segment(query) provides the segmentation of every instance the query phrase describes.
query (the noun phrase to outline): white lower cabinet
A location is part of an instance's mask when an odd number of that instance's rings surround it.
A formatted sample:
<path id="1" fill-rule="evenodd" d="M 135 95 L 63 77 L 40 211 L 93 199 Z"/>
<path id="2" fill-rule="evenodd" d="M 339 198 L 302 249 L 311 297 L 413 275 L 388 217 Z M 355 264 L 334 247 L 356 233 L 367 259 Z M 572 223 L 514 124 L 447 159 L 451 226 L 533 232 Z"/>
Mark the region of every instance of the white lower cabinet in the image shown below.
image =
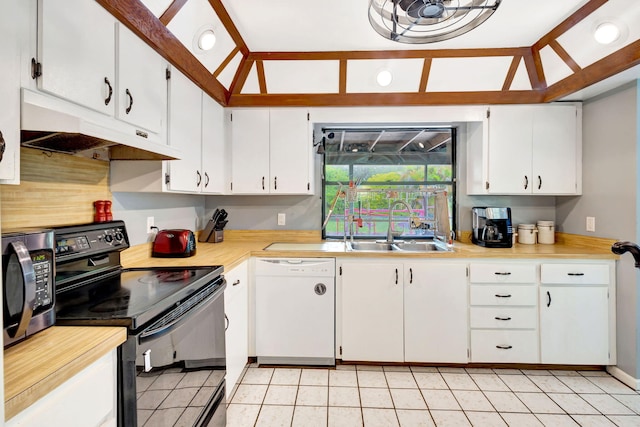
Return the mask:
<path id="1" fill-rule="evenodd" d="M 468 359 L 467 306 L 467 284 L 466 265 L 461 263 L 450 263 L 439 261 L 415 261 L 401 260 L 394 262 L 364 260 L 360 261 L 342 261 L 339 266 L 339 279 L 341 283 L 341 335 L 342 361 L 465 363 Z"/>
<path id="2" fill-rule="evenodd" d="M 470 268 L 470 308 L 471 362 L 478 363 L 539 363 L 538 339 L 537 278 L 537 263 L 515 263 L 471 263 Z"/>
<path id="3" fill-rule="evenodd" d="M 540 326 L 541 362 L 553 364 L 584 364 L 609 365 L 615 363 L 615 355 L 609 350 L 615 348 L 612 341 L 614 335 L 613 330 L 615 307 L 613 299 L 615 292 L 609 287 L 614 283 L 610 264 L 579 264 L 541 264 L 540 306 Z"/>
<path id="4" fill-rule="evenodd" d="M 467 309 L 468 305 L 467 290 L 467 268 L 465 263 L 419 262 L 405 263 L 404 308 L 404 349 L 406 362 L 461 363 L 468 362 L 468 341 L 467 334 L 468 328 Z"/>
<path id="5" fill-rule="evenodd" d="M 227 365 L 226 376 L 226 397 L 228 402 L 233 390 L 239 380 L 248 360 L 248 262 L 244 261 L 243 263 L 225 273 L 227 284 L 224 295 L 225 311 L 228 323 L 225 335 L 226 345 L 226 361 Z"/>
<path id="6" fill-rule="evenodd" d="M 45 425 L 55 427 L 116 427 L 117 421 L 117 349 L 110 352 L 87 367 L 5 423 L 9 427 L 37 427 Z"/>
<path id="7" fill-rule="evenodd" d="M 383 262 L 370 260 L 365 262 L 356 261 L 342 262 L 339 270 L 342 286 L 342 353 L 341 360 L 359 361 L 404 362 L 403 335 L 403 263 Z"/>

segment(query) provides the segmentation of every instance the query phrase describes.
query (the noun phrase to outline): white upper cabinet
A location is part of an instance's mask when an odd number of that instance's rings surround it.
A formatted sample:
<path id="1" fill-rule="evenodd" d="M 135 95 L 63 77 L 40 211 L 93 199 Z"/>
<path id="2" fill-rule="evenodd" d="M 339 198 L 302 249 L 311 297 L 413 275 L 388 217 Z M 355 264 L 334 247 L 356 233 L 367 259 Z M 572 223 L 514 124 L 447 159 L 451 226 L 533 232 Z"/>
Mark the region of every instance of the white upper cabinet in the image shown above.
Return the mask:
<path id="1" fill-rule="evenodd" d="M 39 27 L 38 32 L 38 65 L 34 69 L 37 74 L 38 88 L 55 96 L 116 118 L 134 126 L 138 135 L 146 139 L 165 142 L 166 138 L 167 84 L 165 75 L 167 66 L 164 59 L 126 27 L 120 23 L 95 1 L 73 0 L 40 0 L 38 4 Z"/>
<path id="2" fill-rule="evenodd" d="M 214 99 L 203 93 L 202 100 L 202 152 L 201 156 L 202 166 L 202 182 L 200 188 L 202 193 L 213 194 L 220 194 L 224 193 L 226 186 L 225 146 L 224 131 L 224 108 L 219 104 Z"/>
<path id="3" fill-rule="evenodd" d="M 233 110 L 231 120 L 231 190 L 233 194 L 269 194 L 269 140 L 270 136 L 269 129 L 269 109 L 248 109 L 246 110 Z"/>
<path id="4" fill-rule="evenodd" d="M 168 133 L 169 145 L 179 147 L 183 152 L 183 159 L 167 161 L 169 178 L 167 185 L 168 190 L 188 192 L 198 192 L 202 181 L 201 163 L 202 117 L 202 91 L 179 71 L 172 69 L 169 84 L 169 118 Z"/>
<path id="5" fill-rule="evenodd" d="M 117 118 L 156 133 L 161 132 L 166 111 L 162 106 L 167 105 L 166 76 L 166 65 L 162 57 L 147 45 L 125 26 L 118 24 L 117 31 L 118 40 L 117 83 L 118 90 L 117 107 Z"/>
<path id="6" fill-rule="evenodd" d="M 572 195 L 581 194 L 581 108 L 578 104 L 568 103 L 564 104 L 490 106 L 488 113 L 488 119 L 484 124 L 487 128 L 484 133 L 477 131 L 477 126 L 471 126 L 467 157 L 467 194 L 542 195 Z"/>
<path id="7" fill-rule="evenodd" d="M 309 139 L 309 129 L 308 112 L 304 109 L 270 109 L 270 116 L 270 193 L 279 194 L 304 194 L 310 192 L 309 168 L 311 143 Z"/>
<path id="8" fill-rule="evenodd" d="M 230 188 L 233 194 L 311 194 L 311 177 L 312 173 L 311 160 L 311 143 L 307 109 L 235 109 L 231 115 L 231 139 L 229 148 L 231 159 L 231 179 Z"/>
<path id="9" fill-rule="evenodd" d="M 42 68 L 42 74 L 38 81 L 40 89 L 86 107 L 114 116 L 116 100 L 115 35 L 116 19 L 94 1 L 78 0 L 40 0 L 38 4 L 40 21 L 38 60 Z"/>

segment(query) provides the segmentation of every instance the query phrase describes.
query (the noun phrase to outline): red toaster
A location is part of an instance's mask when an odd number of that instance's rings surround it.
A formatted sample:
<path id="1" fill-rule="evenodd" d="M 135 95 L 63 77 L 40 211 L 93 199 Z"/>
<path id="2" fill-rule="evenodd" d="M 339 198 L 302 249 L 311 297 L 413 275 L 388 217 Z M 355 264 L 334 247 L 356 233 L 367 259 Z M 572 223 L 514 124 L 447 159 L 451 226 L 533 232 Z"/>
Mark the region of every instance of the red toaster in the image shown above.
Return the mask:
<path id="1" fill-rule="evenodd" d="M 152 246 L 152 257 L 173 257 L 177 258 L 182 257 L 189 257 L 195 255 L 196 251 L 196 242 L 194 233 L 192 231 L 184 229 L 170 229 L 168 230 L 162 230 L 157 233 Z"/>

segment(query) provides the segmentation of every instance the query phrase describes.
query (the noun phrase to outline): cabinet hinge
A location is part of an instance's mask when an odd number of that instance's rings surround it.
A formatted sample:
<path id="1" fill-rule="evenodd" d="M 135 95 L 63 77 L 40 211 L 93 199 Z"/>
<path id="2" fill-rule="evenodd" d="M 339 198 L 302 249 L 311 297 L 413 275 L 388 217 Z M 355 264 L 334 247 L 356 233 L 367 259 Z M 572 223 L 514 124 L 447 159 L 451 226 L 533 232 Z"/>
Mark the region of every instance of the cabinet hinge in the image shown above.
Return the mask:
<path id="1" fill-rule="evenodd" d="M 307 121 L 311 120 L 310 119 L 310 113 L 307 113 Z"/>
<path id="2" fill-rule="evenodd" d="M 487 191 L 490 187 L 490 185 L 488 181 L 487 180 L 485 184 L 485 188 Z"/>
<path id="3" fill-rule="evenodd" d="M 170 175 L 171 174 L 167 173 L 165 175 L 165 184 L 169 184 L 170 182 Z"/>
<path id="4" fill-rule="evenodd" d="M 307 191 L 311 190 L 310 189 L 310 183 L 307 183 Z"/>
<path id="5" fill-rule="evenodd" d="M 486 114 L 486 118 L 489 119 L 490 117 L 490 109 L 487 109 Z"/>
<path id="6" fill-rule="evenodd" d="M 339 349 L 339 354 L 342 355 L 342 346 L 340 346 Z"/>
<path id="7" fill-rule="evenodd" d="M 467 356 L 469 360 L 470 358 L 470 349 L 467 349 Z"/>
<path id="8" fill-rule="evenodd" d="M 339 275 L 342 276 L 342 266 L 340 266 L 339 269 Z"/>
<path id="9" fill-rule="evenodd" d="M 469 277 L 469 267 L 466 267 L 466 277 Z"/>
<path id="10" fill-rule="evenodd" d="M 233 119 L 233 115 L 231 112 L 230 116 L 230 120 L 232 123 Z"/>
<path id="11" fill-rule="evenodd" d="M 231 181 L 230 185 L 230 189 L 232 192 L 233 188 L 233 184 Z"/>
<path id="12" fill-rule="evenodd" d="M 166 71 L 165 76 L 166 80 L 170 80 L 171 78 L 171 70 L 168 68 L 166 68 Z"/>
<path id="13" fill-rule="evenodd" d="M 35 58 L 32 58 L 31 63 L 31 75 L 32 79 L 35 79 L 42 76 L 42 67 L 41 63 L 37 62 Z"/>

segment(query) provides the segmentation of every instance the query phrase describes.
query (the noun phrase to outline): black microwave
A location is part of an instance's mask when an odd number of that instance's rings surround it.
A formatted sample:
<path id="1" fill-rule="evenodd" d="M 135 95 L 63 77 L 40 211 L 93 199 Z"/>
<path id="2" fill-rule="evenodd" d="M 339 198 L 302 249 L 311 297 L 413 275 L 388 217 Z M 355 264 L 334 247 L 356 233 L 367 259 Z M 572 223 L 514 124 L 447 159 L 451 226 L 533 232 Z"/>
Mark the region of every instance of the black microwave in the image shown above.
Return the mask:
<path id="1" fill-rule="evenodd" d="M 2 277 L 4 330 L 3 335 L 4 348 L 16 343 L 54 324 L 55 320 L 55 291 L 54 287 L 55 273 L 54 230 L 32 230 L 3 233 L 1 241 L 2 249 Z"/>

